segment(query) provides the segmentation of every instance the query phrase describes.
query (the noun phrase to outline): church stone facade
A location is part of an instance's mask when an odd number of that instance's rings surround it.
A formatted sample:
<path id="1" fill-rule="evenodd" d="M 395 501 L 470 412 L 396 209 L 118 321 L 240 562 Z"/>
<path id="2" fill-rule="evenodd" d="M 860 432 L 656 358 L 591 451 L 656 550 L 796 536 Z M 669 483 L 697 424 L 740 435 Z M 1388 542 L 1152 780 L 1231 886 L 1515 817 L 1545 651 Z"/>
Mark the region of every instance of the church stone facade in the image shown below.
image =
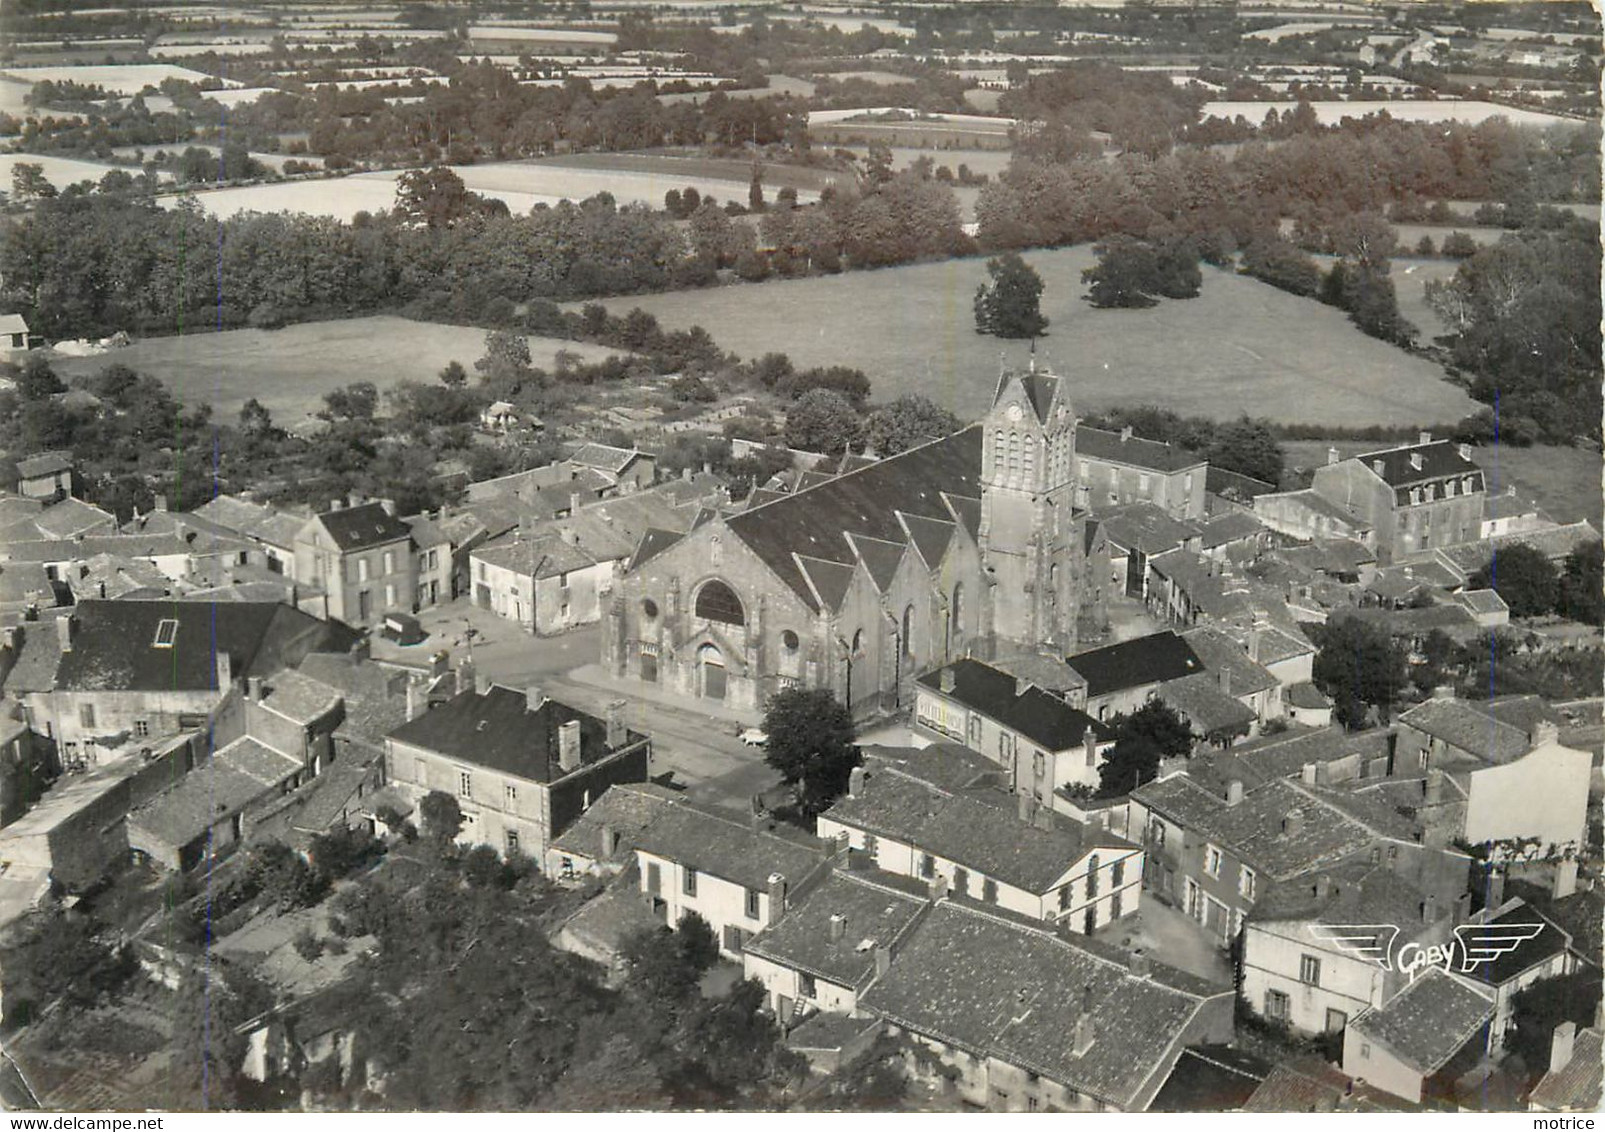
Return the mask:
<path id="1" fill-rule="evenodd" d="M 649 530 L 616 588 L 604 631 L 603 659 L 611 673 L 741 709 L 760 710 L 771 694 L 789 687 L 829 687 L 859 717 L 909 707 L 914 677 L 953 658 L 1041 652 L 1062 656 L 1074 651 L 1082 618 L 1096 619 L 1106 567 L 1088 541 L 1085 516 L 1075 508 L 1075 420 L 1062 379 L 1044 372 L 1003 374 L 987 417 L 959 432 L 740 513 L 708 520 L 684 535 Z"/>

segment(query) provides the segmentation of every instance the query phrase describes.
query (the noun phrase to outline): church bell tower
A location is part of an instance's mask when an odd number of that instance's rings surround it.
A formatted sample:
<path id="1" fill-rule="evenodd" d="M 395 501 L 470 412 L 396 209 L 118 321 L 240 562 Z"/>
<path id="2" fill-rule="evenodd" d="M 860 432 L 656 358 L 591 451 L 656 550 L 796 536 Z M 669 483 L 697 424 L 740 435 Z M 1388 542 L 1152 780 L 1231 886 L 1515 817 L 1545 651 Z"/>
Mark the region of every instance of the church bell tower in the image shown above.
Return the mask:
<path id="1" fill-rule="evenodd" d="M 992 407 L 984 419 L 979 542 L 983 566 L 991 582 L 993 652 L 1044 651 L 1063 656 L 1075 649 L 1083 552 L 1080 521 L 1073 517 L 1075 478 L 1075 419 L 1062 378 L 1037 369 L 1034 360 L 1029 370 L 1001 375 Z"/>

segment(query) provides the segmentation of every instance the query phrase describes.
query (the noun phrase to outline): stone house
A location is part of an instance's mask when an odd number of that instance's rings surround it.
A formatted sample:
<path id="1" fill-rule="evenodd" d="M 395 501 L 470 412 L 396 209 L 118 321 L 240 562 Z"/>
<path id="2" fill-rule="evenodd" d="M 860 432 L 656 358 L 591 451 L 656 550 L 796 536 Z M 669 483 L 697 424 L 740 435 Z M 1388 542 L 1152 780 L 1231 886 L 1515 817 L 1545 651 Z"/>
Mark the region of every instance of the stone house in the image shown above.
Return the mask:
<path id="1" fill-rule="evenodd" d="M 1355 516 L 1359 522 L 1375 531 L 1375 549 L 1381 565 L 1421 550 L 1473 541 L 1480 538 L 1486 492 L 1484 472 L 1471 458 L 1471 447 L 1438 440 L 1423 432 L 1417 443 L 1363 453 L 1346 460 L 1332 460 L 1314 472 L 1311 490 Z"/>
<path id="2" fill-rule="evenodd" d="M 1093 510 L 1139 502 L 1151 503 L 1176 519 L 1202 519 L 1205 509 L 1207 461 L 1174 445 L 1136 437 L 1129 426 L 1115 432 L 1078 424 L 1075 439 L 1077 458 L 1077 506 Z"/>
<path id="3" fill-rule="evenodd" d="M 308 520 L 297 534 L 293 553 L 296 583 L 322 590 L 328 618 L 365 629 L 378 626 L 387 612 L 412 611 L 417 595 L 417 570 L 410 528 L 393 514 L 393 507 L 380 501 L 348 506 L 336 505 Z"/>

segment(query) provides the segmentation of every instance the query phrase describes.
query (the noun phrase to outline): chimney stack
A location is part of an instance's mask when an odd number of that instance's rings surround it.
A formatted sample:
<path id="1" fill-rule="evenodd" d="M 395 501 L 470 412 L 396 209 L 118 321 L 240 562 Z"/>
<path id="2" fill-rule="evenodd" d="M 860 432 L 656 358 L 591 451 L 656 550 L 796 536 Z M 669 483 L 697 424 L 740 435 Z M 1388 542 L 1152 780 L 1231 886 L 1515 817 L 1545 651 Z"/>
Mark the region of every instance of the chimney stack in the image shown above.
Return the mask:
<path id="1" fill-rule="evenodd" d="M 1150 964 L 1148 955 L 1140 949 L 1131 951 L 1129 958 L 1129 971 L 1135 978 L 1146 978 L 1150 973 Z"/>
<path id="2" fill-rule="evenodd" d="M 1085 763 L 1088 768 L 1096 767 L 1097 757 L 1097 740 L 1095 731 L 1090 723 L 1084 728 L 1083 745 L 1085 756 Z"/>
<path id="3" fill-rule="evenodd" d="M 1283 833 L 1292 836 L 1298 836 L 1302 830 L 1303 819 L 1301 812 L 1295 809 L 1284 816 L 1281 824 Z"/>
<path id="4" fill-rule="evenodd" d="M 1578 863 L 1575 857 L 1564 857 L 1556 863 L 1551 888 L 1552 899 L 1559 900 L 1574 894 L 1577 890 Z"/>
<path id="5" fill-rule="evenodd" d="M 620 842 L 619 835 L 610 825 L 603 824 L 599 830 L 600 853 L 599 859 L 604 860 L 609 859 L 617 851 Z"/>
<path id="6" fill-rule="evenodd" d="M 850 771 L 848 789 L 848 797 L 853 798 L 860 796 L 863 792 L 866 779 L 866 768 L 862 766 L 854 766 Z"/>
<path id="7" fill-rule="evenodd" d="M 530 713 L 537 712 L 545 703 L 547 698 L 539 685 L 529 683 L 525 690 L 525 712 Z"/>
<path id="8" fill-rule="evenodd" d="M 68 652 L 72 651 L 77 629 L 76 615 L 69 614 L 57 618 L 56 625 L 61 652 Z"/>
<path id="9" fill-rule="evenodd" d="M 494 684 L 488 673 L 476 669 L 473 673 L 474 689 L 477 694 L 482 696 L 488 694 Z"/>
<path id="10" fill-rule="evenodd" d="M 1016 697 L 1023 696 L 1031 686 L 1030 681 L 1022 676 L 1016 676 L 1014 693 Z"/>
<path id="11" fill-rule="evenodd" d="M 1134 432 L 1132 426 L 1127 425 L 1121 428 L 1120 439 L 1122 443 L 1129 441 L 1133 438 Z"/>
<path id="12" fill-rule="evenodd" d="M 406 718 L 409 722 L 419 715 L 419 699 L 417 682 L 409 678 L 406 683 Z"/>
<path id="13" fill-rule="evenodd" d="M 1419 434 L 1418 445 L 1427 445 L 1433 443 L 1433 434 L 1429 431 L 1422 430 Z"/>
<path id="14" fill-rule="evenodd" d="M 938 873 L 930 878 L 927 884 L 927 892 L 930 899 L 934 901 L 939 901 L 944 899 L 948 896 L 950 889 L 948 877 Z"/>
<path id="15" fill-rule="evenodd" d="M 233 681 L 232 660 L 227 651 L 220 649 L 216 654 L 215 662 L 216 668 L 217 690 L 222 691 L 228 689 Z"/>
<path id="16" fill-rule="evenodd" d="M 619 698 L 608 702 L 605 715 L 606 733 L 606 746 L 611 751 L 623 747 L 628 742 L 628 730 L 625 723 L 624 713 L 628 702 Z"/>
<path id="17" fill-rule="evenodd" d="M 159 512 L 166 512 L 169 508 L 169 504 L 167 495 L 163 493 L 156 493 L 153 498 L 153 510 Z"/>
<path id="18" fill-rule="evenodd" d="M 1555 723 L 1545 720 L 1539 720 L 1535 724 L 1530 735 L 1531 746 L 1537 747 L 1549 743 L 1554 743 L 1558 741 L 1558 727 Z"/>
<path id="19" fill-rule="evenodd" d="M 1017 812 L 1019 820 L 1023 823 L 1030 824 L 1034 823 L 1036 817 L 1037 803 L 1033 795 L 1028 792 L 1022 792 L 1017 795 Z"/>
<path id="20" fill-rule="evenodd" d="M 846 930 L 846 916 L 839 914 L 832 914 L 829 919 L 829 937 L 832 942 L 839 942 L 844 938 Z"/>
<path id="21" fill-rule="evenodd" d="M 263 679 L 259 676 L 249 676 L 246 680 L 246 691 L 248 702 L 259 703 L 263 700 Z"/>
<path id="22" fill-rule="evenodd" d="M 1453 685 L 1445 684 L 1434 685 L 1430 698 L 1437 700 L 1446 700 L 1455 698 L 1455 690 Z"/>
<path id="23" fill-rule="evenodd" d="M 1226 797 L 1226 805 L 1235 806 L 1242 802 L 1244 795 L 1244 782 L 1240 779 L 1233 779 L 1227 782 Z"/>
<path id="24" fill-rule="evenodd" d="M 1319 901 L 1324 901 L 1328 899 L 1331 893 L 1331 879 L 1328 874 L 1322 873 L 1316 877 L 1314 889 L 1315 898 Z"/>
<path id="25" fill-rule="evenodd" d="M 1385 463 L 1382 459 L 1378 458 L 1372 460 L 1372 467 L 1374 472 L 1379 476 L 1384 473 Z"/>
<path id="26" fill-rule="evenodd" d="M 1488 909 L 1498 909 L 1504 902 L 1504 897 L 1506 877 L 1503 869 L 1497 866 L 1490 866 L 1484 882 L 1484 907 Z"/>
<path id="27" fill-rule="evenodd" d="M 1574 1022 L 1566 1021 L 1555 1027 L 1552 1037 L 1549 1065 L 1549 1072 L 1556 1073 L 1568 1066 L 1573 1059 L 1575 1040 L 1576 1026 Z"/>
<path id="28" fill-rule="evenodd" d="M 954 692 L 956 684 L 956 677 L 953 669 L 950 665 L 942 669 L 940 675 L 940 690 L 945 693 L 950 693 Z"/>
<path id="29" fill-rule="evenodd" d="M 1436 767 L 1429 767 L 1423 783 L 1423 806 L 1435 806 L 1442 803 L 1444 777 L 1442 769 Z"/>
<path id="30" fill-rule="evenodd" d="M 767 889 L 769 900 L 769 923 L 772 924 L 785 914 L 787 902 L 787 882 L 785 876 L 779 873 L 771 873 L 767 879 Z"/>
<path id="31" fill-rule="evenodd" d="M 1418 451 L 1412 451 L 1409 457 L 1409 461 L 1411 469 L 1417 471 L 1422 470 L 1424 463 L 1422 454 Z"/>
<path id="32" fill-rule="evenodd" d="M 466 660 L 454 671 L 454 686 L 455 694 L 461 695 L 471 689 L 477 689 L 477 681 L 475 667 L 471 661 Z"/>
<path id="33" fill-rule="evenodd" d="M 1221 693 L 1229 698 L 1231 695 L 1231 679 L 1229 669 L 1222 667 L 1218 672 L 1218 681 Z"/>
<path id="34" fill-rule="evenodd" d="M 1095 1024 L 1093 1018 L 1093 994 L 1091 986 L 1086 986 L 1083 990 L 1080 1010 L 1075 1023 L 1073 1037 L 1073 1055 L 1079 1057 L 1085 1055 L 1095 1040 Z"/>
<path id="35" fill-rule="evenodd" d="M 1326 457 L 1326 462 L 1328 466 L 1334 465 L 1340 462 L 1340 455 L 1339 450 L 1335 447 L 1328 447 Z"/>
<path id="36" fill-rule="evenodd" d="M 688 482 L 692 481 L 693 475 L 693 469 L 691 466 L 687 466 L 681 470 L 681 480 Z"/>
<path id="37" fill-rule="evenodd" d="M 1313 786 L 1319 784 L 1319 777 L 1320 763 L 1310 762 L 1302 765 L 1301 772 L 1301 781 L 1306 785 Z"/>
<path id="38" fill-rule="evenodd" d="M 1439 917 L 1438 901 L 1435 894 L 1430 893 L 1425 896 L 1422 906 L 1422 922 L 1428 924 L 1435 922 Z"/>
<path id="39" fill-rule="evenodd" d="M 1260 662 L 1263 634 L 1269 626 L 1268 618 L 1263 614 L 1256 611 L 1252 618 L 1248 638 L 1247 651 L 1250 659 L 1256 662 Z"/>
<path id="40" fill-rule="evenodd" d="M 1458 452 L 1462 460 L 1468 462 L 1472 462 L 1472 450 L 1470 444 L 1460 444 L 1458 447 Z"/>
<path id="41" fill-rule="evenodd" d="M 328 507 L 328 511 L 332 512 L 342 509 L 343 501 L 337 497 L 329 501 Z"/>
<path id="42" fill-rule="evenodd" d="M 889 947 L 883 945 L 875 947 L 875 973 L 877 978 L 884 976 L 890 968 L 893 956 Z"/>
<path id="43" fill-rule="evenodd" d="M 396 505 L 393 499 L 381 499 L 379 502 L 384 513 L 390 517 L 394 517 L 396 513 Z"/>
<path id="44" fill-rule="evenodd" d="M 569 773 L 579 768 L 581 760 L 581 725 L 579 720 L 570 720 L 561 724 L 558 729 L 558 755 L 559 767 L 563 773 Z"/>

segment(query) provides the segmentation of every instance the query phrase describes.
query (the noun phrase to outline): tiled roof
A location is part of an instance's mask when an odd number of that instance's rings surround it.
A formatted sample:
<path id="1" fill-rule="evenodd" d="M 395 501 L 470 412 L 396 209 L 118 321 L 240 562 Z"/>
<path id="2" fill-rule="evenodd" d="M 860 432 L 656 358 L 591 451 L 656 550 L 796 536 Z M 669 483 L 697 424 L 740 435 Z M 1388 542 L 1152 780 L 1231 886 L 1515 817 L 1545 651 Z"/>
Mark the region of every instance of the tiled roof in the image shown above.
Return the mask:
<path id="1" fill-rule="evenodd" d="M 861 988 L 876 972 L 876 947 L 893 947 L 927 907 L 928 899 L 919 883 L 876 871 L 837 869 L 797 902 L 790 904 L 782 919 L 745 945 L 746 952 L 856 990 Z M 839 929 L 832 929 L 837 916 L 844 920 Z M 833 930 L 840 930 L 840 938 L 833 938 Z"/>
<path id="2" fill-rule="evenodd" d="M 1406 710 L 1397 717 L 1399 721 L 1485 762 L 1499 764 L 1510 762 L 1525 754 L 1531 747 L 1530 735 L 1524 730 L 1500 721 L 1479 705 L 1453 698 L 1433 698 Z"/>
<path id="3" fill-rule="evenodd" d="M 1362 1111 L 1395 1111 L 1409 1107 L 1401 1100 L 1356 1083 L 1335 1067 L 1317 1058 L 1309 1058 L 1275 1066 L 1241 1108 L 1245 1112 L 1278 1113 L 1330 1112 L 1350 1109 Z"/>
<path id="4" fill-rule="evenodd" d="M 1209 625 L 1185 631 L 1182 636 L 1209 673 L 1218 676 L 1223 672 L 1229 673 L 1229 694 L 1234 698 L 1275 688 L 1280 681 L 1261 664 L 1249 658 L 1243 646 L 1221 629 Z"/>
<path id="5" fill-rule="evenodd" d="M 1174 445 L 1133 436 L 1125 437 L 1122 432 L 1100 429 L 1085 425 L 1077 425 L 1075 440 L 1077 456 L 1123 464 L 1168 473 L 1201 466 L 1206 462 L 1203 457 Z"/>
<path id="6" fill-rule="evenodd" d="M 1377 626 L 1396 636 L 1425 633 L 1437 628 L 1449 633 L 1477 630 L 1477 624 L 1471 613 L 1462 606 L 1451 602 L 1420 608 L 1407 608 L 1396 610 L 1338 607 L 1331 609 L 1330 620 L 1334 622 L 1347 619 L 1353 619 Z"/>
<path id="7" fill-rule="evenodd" d="M 1259 495 L 1275 492 L 1278 485 L 1274 484 L 1212 465 L 1206 470 L 1206 492 L 1213 494 L 1250 500 Z"/>
<path id="8" fill-rule="evenodd" d="M 677 792 L 651 782 L 613 785 L 550 845 L 553 851 L 595 860 L 624 858 L 633 854 L 638 835 L 668 807 L 679 803 L 683 797 Z M 609 851 L 604 852 L 601 835 L 604 829 L 617 837 Z"/>
<path id="9" fill-rule="evenodd" d="M 527 693 L 495 684 L 482 694 L 471 688 L 389 732 L 393 741 L 429 750 L 468 764 L 479 766 L 535 782 L 551 782 L 564 774 L 558 764 L 560 725 L 577 720 L 580 724 L 582 765 L 597 761 L 607 754 L 605 721 L 546 697 L 533 712 L 528 709 Z M 631 731 L 628 742 L 643 738 Z"/>
<path id="10" fill-rule="evenodd" d="M 586 550 L 567 541 L 556 530 L 546 529 L 527 537 L 521 531 L 481 546 L 470 553 L 472 558 L 500 568 L 507 569 L 522 577 L 548 578 L 598 565 L 598 559 Z"/>
<path id="11" fill-rule="evenodd" d="M 984 715 L 1021 734 L 1049 752 L 1063 751 L 1080 745 L 1089 726 L 1100 739 L 1110 737 L 1108 729 L 1058 696 L 1028 683 L 1023 687 L 1016 677 L 978 660 L 963 657 L 940 669 L 925 673 L 917 679 L 920 685 Z M 954 684 L 953 691 L 942 691 L 943 672 L 952 672 Z"/>
<path id="12" fill-rule="evenodd" d="M 1322 871 L 1267 886 L 1249 916 L 1254 922 L 1313 922 L 1349 925 L 1365 924 L 1422 925 L 1426 894 L 1385 865 L 1357 860 L 1340 863 Z M 1440 906 L 1435 917 L 1452 913 L 1452 906 Z M 1321 876 L 1327 881 L 1324 897 L 1317 883 Z"/>
<path id="13" fill-rule="evenodd" d="M 1267 493 L 1255 498 L 1256 511 L 1260 510 L 1258 505 L 1262 500 L 1269 504 L 1276 501 L 1285 501 L 1314 513 L 1344 524 L 1355 531 L 1367 531 L 1373 529 L 1360 516 L 1323 496 L 1311 488 L 1288 492 Z"/>
<path id="14" fill-rule="evenodd" d="M 667 808 L 637 834 L 636 849 L 753 890 L 766 890 L 771 875 L 782 875 L 791 889 L 799 885 L 828 859 L 826 843 L 783 827 L 755 829 L 752 824 L 688 802 Z"/>
<path id="15" fill-rule="evenodd" d="M 981 438 L 979 427 L 972 426 L 941 440 L 915 448 L 767 504 L 729 517 L 726 521 L 732 535 L 741 540 L 812 609 L 820 608 L 799 557 L 852 566 L 858 557 L 846 535 L 863 536 L 892 544 L 911 541 L 898 513 L 947 522 L 955 520 L 944 495 L 978 499 Z"/>
<path id="16" fill-rule="evenodd" d="M 1108 540 L 1114 546 L 1136 550 L 1145 555 L 1152 556 L 1182 547 L 1185 542 L 1199 537 L 1202 529 L 1201 524 L 1174 518 L 1162 509 L 1150 503 L 1138 502 L 1120 508 L 1099 513 L 1098 518 Z"/>
<path id="17" fill-rule="evenodd" d="M 120 535 L 88 535 L 78 539 L 21 541 L 9 543 L 0 548 L 0 558 L 21 562 L 66 562 L 81 561 L 100 555 L 145 559 L 168 556 L 184 556 L 191 553 L 191 546 L 183 539 L 170 536 Z"/>
<path id="18" fill-rule="evenodd" d="M 681 532 L 652 528 L 645 531 L 629 563 L 629 569 L 636 569 L 677 543 L 682 536 Z"/>
<path id="19" fill-rule="evenodd" d="M 1201 548 L 1207 550 L 1233 542 L 1258 536 L 1266 530 L 1265 525 L 1250 513 L 1242 511 L 1231 511 L 1206 520 L 1202 526 Z"/>
<path id="20" fill-rule="evenodd" d="M 1462 605 L 1474 614 L 1494 614 L 1508 611 L 1508 605 L 1494 589 L 1479 589 L 1477 590 L 1465 590 L 1452 595 L 1451 600 Z"/>
<path id="21" fill-rule="evenodd" d="M 1208 736 L 1223 733 L 1247 733 L 1257 717 L 1253 710 L 1222 690 L 1219 678 L 1215 673 L 1202 672 L 1160 684 L 1157 695 L 1159 699 L 1181 714 L 1198 735 Z"/>
<path id="22" fill-rule="evenodd" d="M 1073 670 L 1086 680 L 1088 697 L 1096 697 L 1122 690 L 1170 680 L 1204 670 L 1204 665 L 1184 639 L 1172 631 L 1166 630 L 1069 656 L 1066 660 Z"/>
<path id="23" fill-rule="evenodd" d="M 177 784 L 128 816 L 131 824 L 154 834 L 168 845 L 184 846 L 228 815 L 245 807 L 252 800 L 274 788 L 302 769 L 301 761 L 247 736 L 228 744 L 212 758 L 178 780 Z"/>
<path id="24" fill-rule="evenodd" d="M 1020 820 L 1016 799 L 998 790 L 946 791 L 889 766 L 867 773 L 861 792 L 840 797 L 826 815 L 835 822 L 915 846 L 921 850 L 1032 893 L 1046 893 L 1083 855 L 1100 847 L 1133 848 L 1125 839 L 1055 814 L 1051 831 Z"/>
<path id="25" fill-rule="evenodd" d="M 1238 776 L 1250 785 L 1270 779 L 1300 776 L 1304 765 L 1331 763 L 1357 754 L 1364 763 L 1391 755 L 1393 736 L 1383 729 L 1352 733 L 1338 725 L 1312 730 L 1292 729 L 1276 736 L 1263 736 L 1215 754 L 1195 767 L 1214 767 L 1223 780 Z"/>
<path id="26" fill-rule="evenodd" d="M 85 601 L 75 607 L 76 628 L 72 650 L 60 653 L 55 672 L 55 688 L 64 691 L 200 691 L 216 688 L 216 656 L 224 651 L 230 656 L 233 676 L 265 675 L 299 661 L 308 651 L 346 650 L 356 635 L 342 625 L 321 621 L 286 605 L 274 603 L 221 603 L 186 601 Z M 156 645 L 158 629 L 163 621 L 177 622 L 171 647 Z"/>
<path id="27" fill-rule="evenodd" d="M 1278 556 L 1289 562 L 1328 574 L 1357 574 L 1362 567 L 1375 564 L 1376 554 L 1358 540 L 1345 538 L 1322 538 L 1305 545 L 1286 548 L 1277 551 Z"/>
<path id="28" fill-rule="evenodd" d="M 336 707 L 342 699 L 339 690 L 294 669 L 277 674 L 266 684 L 263 699 L 264 706 L 276 713 L 298 724 L 309 724 L 320 719 Z"/>
<path id="29" fill-rule="evenodd" d="M 72 453 L 63 451 L 48 451 L 19 460 L 16 464 L 20 478 L 27 479 L 51 475 L 61 471 L 70 471 L 74 465 Z"/>
<path id="30" fill-rule="evenodd" d="M 419 515 L 406 518 L 402 521 L 409 527 L 414 545 L 420 550 L 450 544 L 450 538 L 438 522 L 429 515 Z"/>
<path id="31" fill-rule="evenodd" d="M 391 515 L 378 501 L 321 513 L 317 517 L 341 551 L 348 552 L 410 538 L 410 530 L 406 523 Z"/>
<path id="32" fill-rule="evenodd" d="M 44 603 L 53 605 L 55 601 L 53 589 L 43 564 L 35 562 L 19 562 L 15 563 L 0 564 L 0 603 L 23 603 L 48 598 Z"/>
<path id="33" fill-rule="evenodd" d="M 874 768 L 877 764 L 896 769 L 911 777 L 945 791 L 953 792 L 984 785 L 1002 785 L 1005 779 L 1000 765 L 958 743 L 938 742 L 925 747 L 898 747 L 875 745 L 860 745 L 866 767 Z"/>
<path id="34" fill-rule="evenodd" d="M 1012 676 L 1025 679 L 1041 688 L 1059 693 L 1086 687 L 1084 679 L 1071 668 L 1063 658 L 1044 654 L 1027 652 L 996 656 L 991 661 L 991 666 Z"/>
<path id="35" fill-rule="evenodd" d="M 1184 773 L 1143 785 L 1133 792 L 1132 798 L 1232 853 L 1270 879 L 1284 879 L 1326 866 L 1370 847 L 1379 834 L 1337 808 L 1280 778 L 1248 790 L 1236 806 L 1227 806 L 1220 794 L 1206 789 Z M 1297 822 L 1288 820 L 1296 812 Z"/>
<path id="36" fill-rule="evenodd" d="M 1474 474 L 1479 488 L 1482 482 L 1482 470 L 1479 465 L 1461 455 L 1459 447 L 1451 441 L 1440 440 L 1424 444 L 1414 444 L 1356 454 L 1353 459 L 1372 470 L 1391 486 L 1406 485 L 1432 479 Z M 1412 466 L 1412 457 L 1419 457 L 1421 468 Z M 1375 471 L 1379 461 L 1382 469 Z"/>
<path id="37" fill-rule="evenodd" d="M 1144 978 L 1085 943 L 944 900 L 933 909 L 894 958 L 889 969 L 859 997 L 861 1008 L 905 1028 L 974 1054 L 997 1057 L 1122 1109 L 1140 1110 L 1157 1091 L 1181 1050 L 1181 1036 L 1212 997 L 1180 988 L 1159 964 Z M 1085 1006 L 1093 1023 L 1092 1043 L 1078 1054 L 1073 1041 L 1076 1020 Z"/>
<path id="38" fill-rule="evenodd" d="M 297 668 L 300 673 L 338 690 L 344 702 L 344 718 L 335 735 L 353 740 L 370 748 L 382 749 L 385 736 L 406 720 L 405 676 L 389 672 L 377 665 L 342 654 L 315 653 L 306 657 Z"/>
<path id="39" fill-rule="evenodd" d="M 85 502 L 69 497 L 48 506 L 32 517 L 32 522 L 45 539 L 64 539 L 93 530 L 104 529 L 109 533 L 115 526 L 115 517 L 108 512 Z"/>
<path id="40" fill-rule="evenodd" d="M 1602 1051 L 1602 1030 L 1591 1027 L 1576 1032 L 1572 1058 L 1560 1069 L 1547 1071 L 1528 1097 L 1533 1104 L 1551 1112 L 1568 1111 L 1588 1112 L 1597 1110 L 1601 1101 Z"/>
<path id="41" fill-rule="evenodd" d="M 572 463 L 601 469 L 616 474 L 623 471 L 633 460 L 647 454 L 635 449 L 628 449 L 593 442 L 584 444 L 568 457 L 568 461 Z"/>
<path id="42" fill-rule="evenodd" d="M 1362 1038 L 1380 1043 L 1411 1068 L 1427 1076 L 1445 1065 L 1494 1015 L 1492 998 L 1463 980 L 1431 966 L 1383 1005 L 1366 1009 L 1347 1023 Z"/>
<path id="43" fill-rule="evenodd" d="M 1586 520 L 1533 531 L 1518 532 L 1441 548 L 1434 553 L 1438 560 L 1463 577 L 1473 574 L 1488 564 L 1498 550 L 1519 543 L 1538 549 L 1553 561 L 1559 561 L 1580 545 L 1600 540 L 1600 534 Z"/>

